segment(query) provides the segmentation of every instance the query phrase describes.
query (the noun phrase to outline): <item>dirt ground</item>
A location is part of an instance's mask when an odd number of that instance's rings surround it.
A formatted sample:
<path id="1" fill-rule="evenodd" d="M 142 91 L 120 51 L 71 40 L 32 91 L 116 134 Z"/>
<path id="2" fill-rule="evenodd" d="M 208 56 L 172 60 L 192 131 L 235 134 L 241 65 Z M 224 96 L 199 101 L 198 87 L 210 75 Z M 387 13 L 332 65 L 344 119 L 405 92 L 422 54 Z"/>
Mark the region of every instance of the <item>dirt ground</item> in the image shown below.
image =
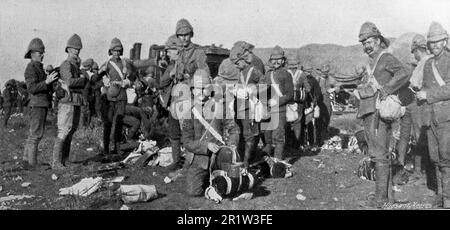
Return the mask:
<path id="1" fill-rule="evenodd" d="M 126 176 L 125 181 L 119 184 L 138 184 L 155 185 L 159 194 L 157 199 L 144 203 L 126 205 L 134 210 L 145 209 L 170 210 L 174 209 L 187 210 L 202 210 L 206 209 L 231 210 L 238 210 L 319 209 L 365 209 L 357 203 L 366 199 L 367 195 L 374 190 L 374 182 L 361 179 L 355 174 L 359 161 L 366 156 L 360 154 L 350 153 L 345 150 L 340 151 L 324 150 L 317 153 L 293 153 L 291 160 L 293 167 L 293 177 L 282 179 L 267 179 L 253 191 L 254 195 L 252 199 L 235 201 L 227 199 L 221 203 L 217 204 L 203 197 L 192 198 L 185 195 L 185 175 L 168 184 L 163 181 L 167 174 L 162 167 L 147 167 L 138 170 L 130 167 L 118 170 L 118 175 Z M 28 130 L 25 116 L 14 116 L 10 122 L 8 129 L 0 128 L 0 198 L 12 195 L 34 195 L 31 198 L 0 203 L 0 209 L 119 209 L 122 205 L 120 199 L 113 193 L 111 189 L 103 188 L 87 197 L 83 198 L 72 196 L 58 196 L 59 189 L 73 185 L 85 177 L 97 175 L 91 171 L 101 163 L 96 162 L 79 163 L 96 155 L 101 139 L 101 129 L 89 130 L 80 129 L 75 135 L 72 145 L 70 160 L 70 166 L 66 172 L 57 174 L 58 180 L 52 180 L 53 171 L 49 167 L 54 139 L 56 132 L 54 118 L 49 116 L 47 129 L 39 147 L 38 161 L 42 164 L 33 171 L 19 170 L 16 163 L 22 158 L 24 145 Z M 424 177 L 398 187 L 397 197 L 407 199 L 409 203 L 385 208 L 394 209 L 425 209 L 430 208 L 429 204 L 432 200 L 432 191 L 426 186 L 427 182 Z M 331 126 L 337 129 L 344 130 L 351 134 L 359 128 L 354 114 L 346 114 L 333 117 Z M 304 200 L 295 198 L 299 193 L 305 196 Z M 26 182 L 32 183 L 25 188 L 21 185 Z M 93 151 L 86 150 L 93 147 Z"/>

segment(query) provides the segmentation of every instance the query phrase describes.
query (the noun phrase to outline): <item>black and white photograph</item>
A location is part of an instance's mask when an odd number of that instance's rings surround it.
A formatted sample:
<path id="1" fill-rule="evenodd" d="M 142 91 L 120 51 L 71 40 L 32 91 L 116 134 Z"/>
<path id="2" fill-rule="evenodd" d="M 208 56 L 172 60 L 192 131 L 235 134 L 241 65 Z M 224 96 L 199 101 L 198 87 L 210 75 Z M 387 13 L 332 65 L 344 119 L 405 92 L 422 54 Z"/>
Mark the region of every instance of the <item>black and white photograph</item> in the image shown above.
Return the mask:
<path id="1" fill-rule="evenodd" d="M 167 224 L 213 226 L 223 224 L 247 224 L 270 225 L 281 221 L 269 211 L 282 210 L 431 210 L 450 209 L 450 78 L 450 0 L 211 0 L 0 0 L 0 210 L 179 210 Z M 237 215 L 214 215 L 221 218 L 202 216 L 197 210 L 232 212 Z"/>

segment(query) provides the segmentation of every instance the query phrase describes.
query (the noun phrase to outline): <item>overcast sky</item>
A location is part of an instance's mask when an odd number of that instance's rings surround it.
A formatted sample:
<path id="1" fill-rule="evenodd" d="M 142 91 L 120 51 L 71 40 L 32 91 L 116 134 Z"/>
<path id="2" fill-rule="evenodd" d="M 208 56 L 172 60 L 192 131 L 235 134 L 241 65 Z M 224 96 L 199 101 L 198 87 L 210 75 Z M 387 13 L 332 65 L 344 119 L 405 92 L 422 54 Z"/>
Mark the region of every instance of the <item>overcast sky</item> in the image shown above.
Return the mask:
<path id="1" fill-rule="evenodd" d="M 229 49 L 236 40 L 246 40 L 260 47 L 272 47 L 278 44 L 283 47 L 298 47 L 310 43 L 332 43 L 344 45 L 356 44 L 360 25 L 366 21 L 372 21 L 377 25 L 383 34 L 389 37 L 396 37 L 406 32 L 418 32 L 425 33 L 432 20 L 441 22 L 446 29 L 450 28 L 450 1 L 446 0 L 287 0 L 280 1 L 265 0 L 126 0 L 0 0 L 0 47 L 3 54 L 1 60 L 25 67 L 27 61 L 22 58 L 29 42 L 34 36 L 42 38 L 47 48 L 45 62 L 59 65 L 66 57 L 64 50 L 68 38 L 75 32 L 81 36 L 84 48 L 81 52 L 81 58 L 93 57 L 98 60 L 106 61 L 109 44 L 113 37 L 119 37 L 125 45 L 125 56 L 135 41 L 143 43 L 142 56 L 148 56 L 148 49 L 151 44 L 163 44 L 168 37 L 175 32 L 175 25 L 178 19 L 187 18 L 194 27 L 194 42 L 204 45 L 213 43 L 222 44 Z M 2 73 L 7 63 L 1 63 L 0 69 Z M 5 78 L 1 76 L 0 83 Z M 23 69 L 19 75 L 23 76 Z"/>

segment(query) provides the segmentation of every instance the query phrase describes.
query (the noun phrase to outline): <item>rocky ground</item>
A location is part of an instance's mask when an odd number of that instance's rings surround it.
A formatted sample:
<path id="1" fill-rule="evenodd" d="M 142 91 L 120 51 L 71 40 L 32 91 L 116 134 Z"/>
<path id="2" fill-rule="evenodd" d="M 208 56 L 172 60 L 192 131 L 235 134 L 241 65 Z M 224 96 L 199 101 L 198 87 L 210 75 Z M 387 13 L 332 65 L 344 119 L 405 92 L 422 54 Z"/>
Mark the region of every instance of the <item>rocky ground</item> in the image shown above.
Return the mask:
<path id="1" fill-rule="evenodd" d="M 323 150 L 317 153 L 308 152 L 304 153 L 296 152 L 292 153 L 290 161 L 293 165 L 293 177 L 282 179 L 267 179 L 258 187 L 253 190 L 253 199 L 233 201 L 226 198 L 222 203 L 217 204 L 203 197 L 191 198 L 185 195 L 185 176 L 180 177 L 174 181 L 166 184 L 163 179 L 168 175 L 162 167 L 147 167 L 140 169 L 129 167 L 117 171 L 117 175 L 127 177 L 121 184 L 127 185 L 136 184 L 155 185 L 159 195 L 156 199 L 147 202 L 126 205 L 132 209 L 179 209 L 184 210 L 193 209 L 224 209 L 228 210 L 247 209 L 365 209 L 358 202 L 365 200 L 368 194 L 374 190 L 374 182 L 359 178 L 355 172 L 361 159 L 365 157 L 364 155 L 345 150 Z M 59 196 L 59 189 L 70 186 L 78 182 L 83 178 L 98 175 L 92 171 L 102 163 L 96 162 L 86 162 L 85 160 L 94 157 L 98 152 L 101 136 L 101 128 L 87 129 L 81 128 L 75 135 L 72 145 L 69 168 L 64 172 L 55 173 L 49 167 L 51 152 L 56 132 L 53 117 L 49 117 L 45 136 L 39 147 L 39 167 L 33 171 L 21 170 L 17 163 L 22 157 L 23 148 L 28 129 L 25 116 L 14 116 L 11 121 L 9 127 L 0 129 L 0 202 L 0 209 L 119 209 L 124 204 L 111 188 L 101 188 L 96 192 L 87 197 L 67 196 Z M 391 209 L 429 209 L 433 193 L 428 187 L 425 177 L 421 177 L 404 185 L 398 185 L 396 196 L 410 203 L 387 207 Z M 334 117 L 331 126 L 343 133 L 351 134 L 359 128 L 353 113 Z M 14 195 L 25 195 L 30 197 L 5 201 Z"/>

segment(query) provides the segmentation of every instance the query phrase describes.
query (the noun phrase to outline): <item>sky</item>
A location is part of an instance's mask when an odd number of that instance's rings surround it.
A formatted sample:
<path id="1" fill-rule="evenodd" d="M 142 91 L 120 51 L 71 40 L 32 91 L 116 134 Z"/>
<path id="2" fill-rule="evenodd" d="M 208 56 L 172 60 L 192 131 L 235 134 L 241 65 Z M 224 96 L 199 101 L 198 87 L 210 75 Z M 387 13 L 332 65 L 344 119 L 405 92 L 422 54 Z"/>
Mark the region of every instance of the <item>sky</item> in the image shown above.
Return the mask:
<path id="1" fill-rule="evenodd" d="M 194 28 L 194 42 L 203 45 L 215 43 L 230 48 L 235 41 L 242 40 L 248 41 L 258 47 L 272 47 L 278 44 L 282 47 L 295 48 L 311 43 L 332 43 L 346 46 L 356 44 L 360 27 L 366 21 L 373 21 L 386 37 L 397 37 L 407 32 L 415 32 L 426 33 L 431 22 L 437 21 L 450 30 L 450 1 L 445 0 L 263 0 L 126 0 L 0 0 L 0 46 L 2 54 L 0 58 L 0 84 L 11 77 L 23 79 L 23 72 L 28 61 L 23 56 L 31 39 L 39 36 L 46 46 L 45 64 L 59 65 L 67 56 L 64 50 L 67 40 L 72 34 L 77 33 L 82 38 L 83 48 L 80 55 L 82 59 L 93 57 L 96 61 L 103 62 L 108 58 L 107 53 L 111 38 L 119 37 L 124 45 L 126 57 L 134 42 L 143 42 L 141 58 L 147 56 L 150 44 L 163 44 L 169 36 L 175 32 L 176 22 L 181 18 L 189 19 Z"/>

